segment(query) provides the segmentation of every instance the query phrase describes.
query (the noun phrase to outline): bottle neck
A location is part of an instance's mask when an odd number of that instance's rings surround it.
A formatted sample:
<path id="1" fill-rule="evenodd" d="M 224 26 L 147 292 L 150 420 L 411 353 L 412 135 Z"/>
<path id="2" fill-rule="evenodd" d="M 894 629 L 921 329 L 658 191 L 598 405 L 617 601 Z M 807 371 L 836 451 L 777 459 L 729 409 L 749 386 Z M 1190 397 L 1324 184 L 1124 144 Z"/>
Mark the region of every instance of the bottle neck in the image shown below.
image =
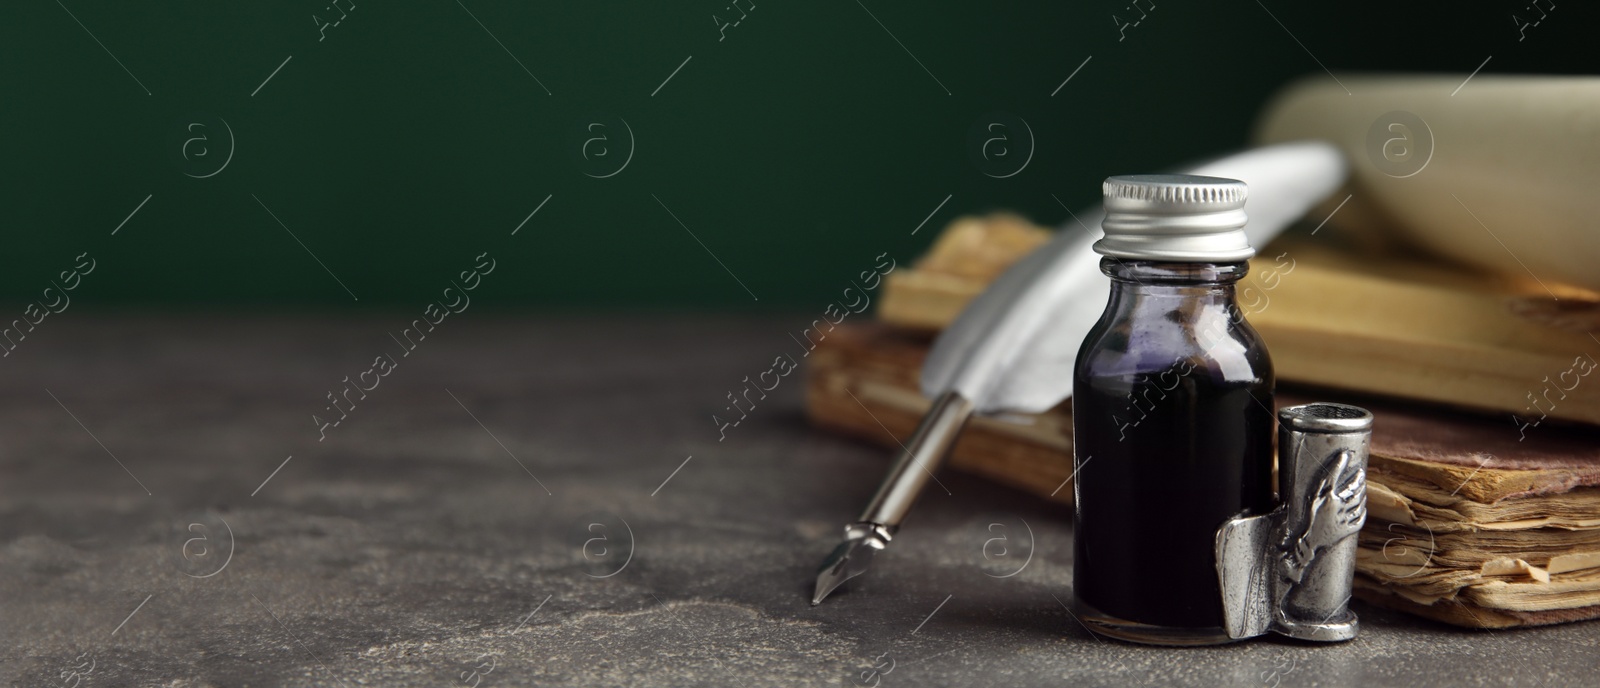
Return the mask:
<path id="1" fill-rule="evenodd" d="M 1106 315 L 1115 319 L 1157 317 L 1173 322 L 1192 325 L 1220 314 L 1230 317 L 1239 311 L 1235 290 L 1236 283 L 1248 272 L 1248 263 L 1185 263 L 1129 260 L 1107 257 L 1101 260 L 1101 270 L 1112 279 L 1111 297 Z"/>
<path id="2" fill-rule="evenodd" d="M 1113 288 L 1158 290 L 1172 288 L 1199 288 L 1203 291 L 1212 288 L 1223 288 L 1230 293 L 1234 284 L 1248 273 L 1248 262 L 1219 263 L 1199 262 L 1175 262 L 1128 260 L 1105 256 L 1101 261 L 1101 271 L 1113 279 Z"/>

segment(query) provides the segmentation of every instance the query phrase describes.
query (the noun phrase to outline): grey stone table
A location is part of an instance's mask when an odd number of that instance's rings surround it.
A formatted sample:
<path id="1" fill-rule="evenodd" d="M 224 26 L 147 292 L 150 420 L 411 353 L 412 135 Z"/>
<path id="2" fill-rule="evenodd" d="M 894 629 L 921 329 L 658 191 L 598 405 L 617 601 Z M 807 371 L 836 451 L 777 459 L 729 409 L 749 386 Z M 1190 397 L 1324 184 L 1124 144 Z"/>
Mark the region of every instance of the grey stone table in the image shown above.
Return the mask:
<path id="1" fill-rule="evenodd" d="M 1062 606 L 1070 590 L 1070 511 L 960 474 L 944 473 L 874 571 L 814 609 L 807 598 L 815 567 L 868 496 L 888 460 L 879 450 L 815 431 L 803 421 L 801 375 L 788 376 L 720 440 L 712 414 L 728 419 L 726 394 L 798 347 L 791 338 L 810 318 L 615 317 L 600 319 L 533 317 L 474 312 L 445 322 L 404 357 L 397 341 L 406 317 L 141 317 L 71 312 L 46 321 L 1 362 L 4 430 L 0 438 L 0 677 L 9 685 L 311 686 L 714 685 L 1294 686 L 1591 685 L 1600 670 L 1600 623 L 1510 632 L 1468 632 L 1361 605 L 1363 636 L 1338 647 L 1264 641 L 1215 648 L 1162 650 L 1093 639 Z M 342 394 L 346 376 L 372 390 Z M 364 375 L 385 354 L 396 363 Z"/>

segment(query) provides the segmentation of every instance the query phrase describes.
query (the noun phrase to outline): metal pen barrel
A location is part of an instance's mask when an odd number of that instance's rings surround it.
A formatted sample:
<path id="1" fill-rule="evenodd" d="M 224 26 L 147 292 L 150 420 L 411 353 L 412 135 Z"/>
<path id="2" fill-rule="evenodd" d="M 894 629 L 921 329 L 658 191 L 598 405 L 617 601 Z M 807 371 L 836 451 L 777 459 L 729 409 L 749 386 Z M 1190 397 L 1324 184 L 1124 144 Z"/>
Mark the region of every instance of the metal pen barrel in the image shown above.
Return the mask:
<path id="1" fill-rule="evenodd" d="M 858 521 L 885 526 L 892 530 L 900 524 L 926 483 L 937 469 L 959 436 L 962 428 L 973 412 L 973 404 L 957 392 L 948 392 L 937 398 L 913 435 L 902 448 L 886 477 Z"/>

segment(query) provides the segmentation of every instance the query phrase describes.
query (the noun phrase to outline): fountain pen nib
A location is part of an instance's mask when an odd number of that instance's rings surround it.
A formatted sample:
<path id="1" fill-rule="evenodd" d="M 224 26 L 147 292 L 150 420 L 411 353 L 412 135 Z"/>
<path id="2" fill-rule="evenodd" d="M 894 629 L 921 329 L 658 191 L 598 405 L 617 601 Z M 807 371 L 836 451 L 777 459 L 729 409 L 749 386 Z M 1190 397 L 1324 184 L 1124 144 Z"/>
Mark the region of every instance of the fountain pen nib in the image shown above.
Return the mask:
<path id="1" fill-rule="evenodd" d="M 826 559 L 818 574 L 812 605 L 818 605 L 827 596 L 846 581 L 867 571 L 874 553 L 885 548 L 892 535 L 889 529 L 881 525 L 869 523 L 857 523 L 846 527 L 846 537 Z"/>

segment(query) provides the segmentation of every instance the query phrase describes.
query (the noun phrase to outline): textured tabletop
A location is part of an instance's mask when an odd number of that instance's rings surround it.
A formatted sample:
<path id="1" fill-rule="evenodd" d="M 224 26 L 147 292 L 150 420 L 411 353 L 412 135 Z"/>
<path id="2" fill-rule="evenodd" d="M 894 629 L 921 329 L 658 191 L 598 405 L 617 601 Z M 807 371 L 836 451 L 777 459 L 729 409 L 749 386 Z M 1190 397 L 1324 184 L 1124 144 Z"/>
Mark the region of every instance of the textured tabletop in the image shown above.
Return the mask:
<path id="1" fill-rule="evenodd" d="M 346 317 L 108 316 L 76 311 L 44 324 L 5 359 L 0 467 L 0 676 L 8 686 L 265 686 L 760 685 L 1250 686 L 1589 685 L 1600 666 L 1600 623 L 1496 633 L 1464 631 L 1357 604 L 1364 631 L 1355 642 L 1331 647 L 1267 640 L 1203 649 L 1155 649 L 1092 639 L 1061 604 L 1071 597 L 1070 510 L 963 475 L 943 472 L 876 568 L 815 608 L 807 600 L 816 566 L 875 487 L 888 459 L 877 449 L 814 431 L 802 415 L 803 369 L 746 403 L 744 381 L 801 352 L 792 338 L 811 318 L 616 317 L 580 319 L 477 313 L 445 322 L 408 352 L 396 341 L 409 315 Z"/>

